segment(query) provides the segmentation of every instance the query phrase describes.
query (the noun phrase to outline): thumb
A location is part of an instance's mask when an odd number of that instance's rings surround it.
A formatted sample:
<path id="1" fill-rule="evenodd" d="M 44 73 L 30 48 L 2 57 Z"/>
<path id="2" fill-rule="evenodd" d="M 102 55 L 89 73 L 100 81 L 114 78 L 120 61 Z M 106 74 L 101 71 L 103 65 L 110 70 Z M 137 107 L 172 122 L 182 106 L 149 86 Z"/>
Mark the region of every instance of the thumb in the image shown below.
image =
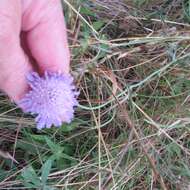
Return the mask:
<path id="1" fill-rule="evenodd" d="M 20 36 L 21 16 L 21 6 L 19 0 L 1 0 L 0 3 L 0 89 L 6 93 L 7 93 L 10 98 L 16 102 L 24 95 L 27 90 L 26 74 L 32 69 L 20 45 L 20 41 L 19 36 Z"/>

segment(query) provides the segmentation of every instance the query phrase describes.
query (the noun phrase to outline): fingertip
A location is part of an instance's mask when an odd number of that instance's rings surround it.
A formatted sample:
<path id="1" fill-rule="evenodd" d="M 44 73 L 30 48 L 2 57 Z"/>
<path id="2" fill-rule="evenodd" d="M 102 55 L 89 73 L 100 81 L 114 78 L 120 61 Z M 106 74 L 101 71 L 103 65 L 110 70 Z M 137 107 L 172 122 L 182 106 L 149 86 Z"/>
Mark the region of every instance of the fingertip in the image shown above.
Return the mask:
<path id="1" fill-rule="evenodd" d="M 70 53 L 67 40 L 66 26 L 65 25 L 64 18 L 60 1 L 41 1 L 35 2 L 35 5 L 31 3 L 31 7 L 26 10 L 25 13 L 25 22 L 23 23 L 27 29 L 27 41 L 32 55 L 36 61 L 38 67 L 39 73 L 43 73 L 48 70 L 49 71 L 61 71 L 64 73 L 68 73 L 70 69 Z M 33 14 L 35 11 L 36 15 Z M 28 14 L 27 11 L 28 10 Z"/>

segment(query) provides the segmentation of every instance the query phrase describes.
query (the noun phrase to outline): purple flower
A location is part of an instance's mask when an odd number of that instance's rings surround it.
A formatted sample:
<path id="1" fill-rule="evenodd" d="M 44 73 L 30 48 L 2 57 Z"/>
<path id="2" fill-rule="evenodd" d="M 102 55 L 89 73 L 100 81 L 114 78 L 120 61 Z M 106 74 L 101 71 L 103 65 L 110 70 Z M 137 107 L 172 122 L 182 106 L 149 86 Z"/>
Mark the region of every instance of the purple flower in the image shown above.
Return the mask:
<path id="1" fill-rule="evenodd" d="M 76 99 L 79 93 L 75 89 L 72 76 L 68 74 L 45 72 L 45 75 L 41 78 L 35 71 L 27 76 L 28 84 L 30 85 L 31 89 L 24 97 L 19 103 L 19 105 L 23 110 L 24 112 L 28 112 L 32 114 L 36 114 L 37 115 L 35 119 L 37 123 L 37 128 L 39 129 L 46 128 L 50 128 L 52 125 L 59 126 L 63 123 L 62 122 L 70 123 L 74 116 L 74 107 L 78 105 L 78 103 Z"/>

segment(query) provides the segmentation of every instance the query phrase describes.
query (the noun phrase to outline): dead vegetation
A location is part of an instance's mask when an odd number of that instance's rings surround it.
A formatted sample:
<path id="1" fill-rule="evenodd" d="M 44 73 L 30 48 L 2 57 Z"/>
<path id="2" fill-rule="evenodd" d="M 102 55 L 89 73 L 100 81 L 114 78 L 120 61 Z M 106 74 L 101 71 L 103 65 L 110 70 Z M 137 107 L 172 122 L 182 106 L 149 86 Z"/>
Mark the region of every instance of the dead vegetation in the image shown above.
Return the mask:
<path id="1" fill-rule="evenodd" d="M 76 118 L 70 126 L 65 125 L 60 129 L 55 129 L 40 131 L 35 131 L 33 120 L 29 117 L 12 108 L 7 109 L 9 103 L 3 96 L 1 100 L 1 111 L 0 119 L 2 128 L 1 143 L 9 143 L 7 150 L 12 156 L 16 151 L 14 158 L 20 164 L 6 163 L 3 158 L 1 165 L 2 175 L 0 184 L 1 188 L 7 189 L 11 187 L 21 188 L 29 178 L 23 174 L 24 170 L 30 174 L 34 171 L 25 169 L 31 166 L 36 172 L 36 176 L 40 179 L 45 161 L 49 158 L 55 156 L 54 162 L 49 173 L 46 185 L 51 188 L 74 189 L 128 190 L 155 189 L 188 190 L 190 185 L 190 140 L 189 98 L 190 86 L 190 46 L 189 1 L 169 0 L 165 1 L 141 0 L 132 1 L 124 0 L 89 0 L 85 1 L 63 0 L 68 29 L 70 47 L 72 54 L 72 72 L 76 79 L 76 83 L 81 92 L 79 99 L 80 105 L 76 112 Z M 39 188 L 39 184 L 29 181 L 34 187 Z M 27 151 L 30 146 L 31 152 Z M 20 176 L 17 181 L 16 175 Z M 56 152 L 51 149 L 55 148 Z M 8 135 L 7 131 L 11 131 Z"/>

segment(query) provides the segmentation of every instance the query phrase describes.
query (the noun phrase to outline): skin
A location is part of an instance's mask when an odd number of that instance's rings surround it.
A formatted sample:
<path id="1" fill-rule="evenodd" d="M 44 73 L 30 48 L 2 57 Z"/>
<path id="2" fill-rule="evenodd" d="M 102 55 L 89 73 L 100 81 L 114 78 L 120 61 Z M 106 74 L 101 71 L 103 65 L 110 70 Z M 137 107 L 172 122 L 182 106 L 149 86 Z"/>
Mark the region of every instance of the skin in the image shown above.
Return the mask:
<path id="1" fill-rule="evenodd" d="M 27 74 L 32 71 L 36 71 L 41 74 L 46 70 L 51 71 L 62 71 L 64 74 L 69 72 L 70 55 L 68 47 L 66 29 L 60 0 L 0 0 L 0 89 L 6 93 L 13 101 L 18 102 L 24 95 L 28 91 L 28 87 L 26 79 Z"/>

